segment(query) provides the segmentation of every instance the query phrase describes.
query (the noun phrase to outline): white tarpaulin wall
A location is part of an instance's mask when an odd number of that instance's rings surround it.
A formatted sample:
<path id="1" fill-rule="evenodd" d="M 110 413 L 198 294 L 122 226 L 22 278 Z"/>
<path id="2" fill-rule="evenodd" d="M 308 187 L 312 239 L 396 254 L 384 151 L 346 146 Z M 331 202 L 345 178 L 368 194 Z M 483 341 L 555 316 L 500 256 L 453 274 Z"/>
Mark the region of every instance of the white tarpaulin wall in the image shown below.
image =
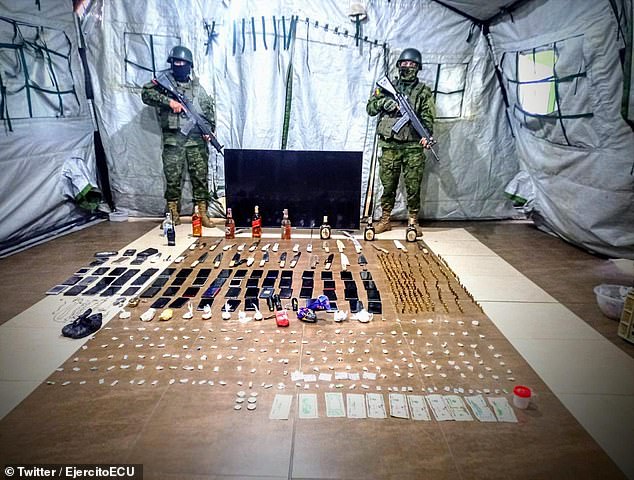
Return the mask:
<path id="1" fill-rule="evenodd" d="M 71 1 L 41 2 L 40 9 L 34 1 L 0 1 L 0 156 L 0 254 L 4 254 L 34 243 L 54 233 L 70 229 L 88 220 L 92 215 L 77 207 L 70 194 L 69 177 L 64 171 L 64 165 L 74 157 L 85 163 L 83 170 L 95 176 L 95 159 L 93 141 L 93 125 L 86 96 Z"/>
<path id="2" fill-rule="evenodd" d="M 441 163 L 428 158 L 422 190 L 422 212 L 425 218 L 454 219 L 507 218 L 515 213 L 503 189 L 519 171 L 526 171 L 535 195 L 531 204 L 536 218 L 573 243 L 610 255 L 634 257 L 631 161 L 634 156 L 633 134 L 620 115 L 623 78 L 619 55 L 625 38 L 632 39 L 630 0 L 533 0 L 493 23 L 488 40 L 479 25 L 432 0 L 364 0 L 368 18 L 360 24 L 361 41 L 354 38 L 356 27 L 348 16 L 352 2 L 330 0 L 154 1 L 93 0 L 82 24 L 94 89 L 98 124 L 104 143 L 115 204 L 135 215 L 162 215 L 164 208 L 160 137 L 155 111 L 141 103 L 140 88 L 156 71 L 167 68 L 166 56 L 172 46 L 183 43 L 194 52 L 195 69 L 207 91 L 216 98 L 218 139 L 229 148 L 341 150 L 364 151 L 362 206 L 375 162 L 373 151 L 376 120 L 365 114 L 365 104 L 377 79 L 392 67 L 403 47 L 419 48 L 424 64 L 420 77 L 434 89 L 439 117 L 435 129 Z M 79 105 L 64 118 L 12 119 L 13 131 L 0 139 L 0 161 L 11 177 L 3 176 L 0 194 L 1 240 L 15 239 L 72 220 L 75 208 L 54 200 L 59 191 L 53 179 L 67 157 L 81 157 L 94 169 L 91 128 L 85 102 L 69 3 L 40 1 L 42 12 L 30 1 L 0 2 L 0 15 L 67 32 L 71 44 L 70 58 Z M 445 1 L 483 21 L 508 2 Z M 526 106 L 534 82 L 555 92 L 554 109 L 536 112 Z M 221 200 L 225 189 L 222 156 L 210 154 L 210 185 Z M 527 76 L 527 65 L 541 73 L 551 57 L 554 82 Z M 507 109 L 494 66 L 499 65 L 509 102 Z M 404 215 L 402 189 L 394 213 Z M 382 190 L 377 179 L 375 203 Z M 616 4 L 620 9 L 618 22 L 612 7 Z M 497 52 L 492 56 L 487 39 Z M 190 195 L 187 181 L 184 196 Z"/>
<path id="3" fill-rule="evenodd" d="M 99 121 L 107 154 L 116 205 L 141 215 L 162 215 L 164 204 L 159 132 L 153 109 L 141 104 L 139 87 L 152 76 L 151 68 L 141 71 L 133 63 L 164 70 L 169 47 L 181 42 L 193 50 L 196 71 L 205 87 L 216 99 L 219 139 L 229 148 L 282 149 L 285 112 L 288 108 L 287 149 L 364 151 L 363 193 L 366 189 L 372 155 L 376 120 L 365 113 L 365 104 L 388 63 L 391 69 L 401 50 L 411 45 L 421 50 L 425 67 L 423 74 L 436 87 L 440 113 L 445 112 L 448 118 L 438 120 L 436 130 L 442 164 L 429 160 L 423 187 L 423 211 L 426 218 L 499 218 L 514 214 L 502 191 L 517 170 L 511 134 L 500 120 L 505 115 L 485 39 L 477 29 L 468 41 L 471 22 L 437 4 L 424 1 L 406 2 L 371 2 L 367 5 L 368 19 L 362 23 L 362 40 L 357 47 L 354 24 L 348 16 L 348 2 L 318 1 L 169 2 L 156 0 L 142 3 L 117 1 L 105 2 L 99 18 L 87 21 L 85 28 L 93 77 L 100 80 L 95 93 Z M 222 159 L 212 152 L 210 166 L 220 196 L 223 192 Z M 145 57 L 139 48 L 132 56 L 130 38 L 144 37 Z M 400 194 L 395 214 L 404 214 L 403 198 Z M 290 102 L 286 102 L 289 78 L 291 82 Z M 205 45 L 213 27 L 211 47 Z"/>

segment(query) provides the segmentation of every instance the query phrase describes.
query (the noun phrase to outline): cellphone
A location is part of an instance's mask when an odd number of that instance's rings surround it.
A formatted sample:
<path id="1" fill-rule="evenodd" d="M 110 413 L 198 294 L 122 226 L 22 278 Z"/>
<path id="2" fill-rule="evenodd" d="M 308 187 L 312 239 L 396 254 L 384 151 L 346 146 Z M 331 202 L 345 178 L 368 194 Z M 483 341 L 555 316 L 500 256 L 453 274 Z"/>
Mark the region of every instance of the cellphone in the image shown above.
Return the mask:
<path id="1" fill-rule="evenodd" d="M 337 295 L 335 290 L 324 290 L 323 293 L 329 300 L 337 300 Z"/>
<path id="2" fill-rule="evenodd" d="M 183 268 L 177 272 L 176 276 L 185 278 L 189 276 L 193 270 L 192 268 Z"/>
<path id="3" fill-rule="evenodd" d="M 170 267 L 165 269 L 161 272 L 160 276 L 164 276 L 168 277 L 172 275 L 176 270 L 176 268 L 172 267 Z"/>
<path id="4" fill-rule="evenodd" d="M 152 286 L 161 288 L 166 284 L 169 279 L 168 277 L 157 277 L 152 284 Z"/>
<path id="5" fill-rule="evenodd" d="M 363 304 L 361 301 L 357 300 L 349 300 L 350 308 L 350 313 L 357 313 L 363 309 Z"/>
<path id="6" fill-rule="evenodd" d="M 93 273 L 95 275 L 104 275 L 109 269 L 109 267 L 100 267 L 96 269 L 95 270 Z"/>
<path id="7" fill-rule="evenodd" d="M 155 248 L 150 247 L 142 251 L 137 254 L 137 257 L 146 257 L 154 255 L 159 251 Z"/>
<path id="8" fill-rule="evenodd" d="M 335 288 L 335 281 L 333 280 L 324 280 L 323 290 L 334 290 Z"/>
<path id="9" fill-rule="evenodd" d="M 365 289 L 368 290 L 377 290 L 376 285 L 373 280 L 364 280 L 363 283 Z"/>
<path id="10" fill-rule="evenodd" d="M 65 296 L 76 296 L 83 292 L 83 291 L 88 287 L 79 285 L 74 285 L 76 286 L 72 286 L 67 290 L 64 293 Z"/>
<path id="11" fill-rule="evenodd" d="M 292 292 L 293 292 L 292 288 L 288 287 L 283 287 L 285 288 L 281 288 L 279 294 L 279 298 L 287 299 L 292 297 Z"/>
<path id="12" fill-rule="evenodd" d="M 192 286 L 200 287 L 204 286 L 204 285 L 208 279 L 208 277 L 196 277 L 194 281 L 192 282 Z"/>
<path id="13" fill-rule="evenodd" d="M 292 278 L 286 278 L 282 277 L 280 280 L 279 285 L 280 288 L 290 288 L 292 285 Z"/>
<path id="14" fill-rule="evenodd" d="M 255 311 L 257 307 L 258 310 L 259 308 L 259 303 L 258 298 L 254 297 L 245 297 L 245 311 Z"/>
<path id="15" fill-rule="evenodd" d="M 213 303 L 214 298 L 202 298 L 197 307 L 196 310 L 201 311 L 205 309 L 203 308 L 207 305 L 211 306 Z"/>
<path id="16" fill-rule="evenodd" d="M 367 290 L 368 302 L 377 301 L 379 301 L 379 303 L 381 299 L 379 291 L 375 289 L 371 290 Z"/>
<path id="17" fill-rule="evenodd" d="M 257 287 L 248 287 L 245 292 L 245 297 L 248 297 L 257 298 L 259 294 L 260 289 Z"/>
<path id="18" fill-rule="evenodd" d="M 103 292 L 99 295 L 103 297 L 115 295 L 120 289 L 122 287 L 118 286 L 109 286 Z"/>
<path id="19" fill-rule="evenodd" d="M 324 280 L 333 280 L 333 272 L 331 271 L 322 270 L 321 273 L 321 279 Z"/>
<path id="20" fill-rule="evenodd" d="M 163 293 L 164 296 L 171 297 L 176 296 L 181 287 L 177 286 L 171 286 L 167 288 Z"/>
<path id="21" fill-rule="evenodd" d="M 263 279 L 262 286 L 263 288 L 270 287 L 274 287 L 276 280 L 276 278 L 271 278 L 267 277 Z"/>
<path id="22" fill-rule="evenodd" d="M 274 291 L 273 287 L 263 287 L 260 292 L 259 297 L 265 299 L 273 295 Z"/>
<path id="23" fill-rule="evenodd" d="M 302 274 L 302 279 L 313 279 L 314 277 L 315 272 L 311 270 L 307 271 L 304 271 Z"/>
<path id="24" fill-rule="evenodd" d="M 329 301 L 329 309 L 325 310 L 329 312 L 335 311 L 338 311 L 338 307 L 336 302 L 331 301 L 330 303 Z"/>
<path id="25" fill-rule="evenodd" d="M 81 268 L 75 272 L 75 275 L 83 275 L 89 272 L 91 269 L 86 267 L 82 267 L 84 268 Z"/>
<path id="26" fill-rule="evenodd" d="M 215 286 L 210 286 L 208 289 L 203 292 L 202 297 L 204 299 L 210 299 L 216 296 L 219 292 L 221 287 Z"/>
<path id="27" fill-rule="evenodd" d="M 100 277 L 89 275 L 91 276 L 86 276 L 81 279 L 77 284 L 78 285 L 84 285 L 86 286 L 92 283 L 98 279 Z"/>
<path id="28" fill-rule="evenodd" d="M 190 299 L 186 297 L 178 297 L 169 304 L 169 308 L 180 308 L 187 303 Z"/>
<path id="29" fill-rule="evenodd" d="M 357 288 L 356 283 L 352 280 L 348 280 L 344 281 L 344 289 L 349 290 L 357 290 Z"/>
<path id="30" fill-rule="evenodd" d="M 117 267 L 112 270 L 109 275 L 115 276 L 119 276 L 126 272 L 127 268 L 125 267 Z"/>
<path id="31" fill-rule="evenodd" d="M 235 278 L 230 281 L 229 286 L 233 288 L 234 287 L 240 287 L 242 283 L 242 278 L 238 279 Z"/>
<path id="32" fill-rule="evenodd" d="M 257 279 L 261 278 L 263 274 L 263 270 L 259 269 L 256 269 L 251 272 L 250 278 Z"/>
<path id="33" fill-rule="evenodd" d="M 358 298 L 358 293 L 356 289 L 352 290 L 348 289 L 344 289 L 344 298 L 347 300 L 357 300 Z"/>
<path id="34" fill-rule="evenodd" d="M 241 293 L 241 288 L 237 287 L 230 287 L 226 293 L 225 296 L 225 298 L 233 298 L 238 297 Z"/>
<path id="35" fill-rule="evenodd" d="M 312 298 L 313 287 L 302 287 L 300 291 L 299 298 L 304 299 L 308 299 Z"/>
<path id="36" fill-rule="evenodd" d="M 133 286 L 129 286 L 121 295 L 124 296 L 132 296 L 136 294 L 140 289 L 140 287 Z"/>
<path id="37" fill-rule="evenodd" d="M 249 278 L 246 283 L 246 287 L 248 288 L 257 287 L 259 286 L 259 278 Z"/>
<path id="38" fill-rule="evenodd" d="M 182 276 L 178 276 L 172 281 L 171 285 L 174 286 L 181 286 L 185 283 L 186 279 L 187 278 Z"/>
<path id="39" fill-rule="evenodd" d="M 151 298 L 155 296 L 160 291 L 161 287 L 150 287 L 143 291 L 140 295 L 141 298 Z"/>
<path id="40" fill-rule="evenodd" d="M 56 295 L 60 293 L 69 287 L 66 285 L 56 285 L 48 290 L 46 293 L 46 295 Z"/>
<path id="41" fill-rule="evenodd" d="M 154 301 L 150 307 L 150 308 L 154 308 L 159 309 L 164 308 L 171 300 L 171 298 L 167 297 L 160 297 Z"/>
<path id="42" fill-rule="evenodd" d="M 136 254 L 136 249 L 128 249 L 124 251 L 123 256 L 134 256 L 135 252 Z"/>
<path id="43" fill-rule="evenodd" d="M 212 287 L 216 287 L 221 288 L 226 282 L 226 277 L 219 277 L 215 279 L 214 280 L 210 286 Z"/>
<path id="44" fill-rule="evenodd" d="M 236 299 L 228 299 L 222 307 L 222 309 L 224 312 L 227 304 L 229 308 L 228 312 L 234 312 L 240 304 L 242 300 Z"/>
<path id="45" fill-rule="evenodd" d="M 352 272 L 350 271 L 341 271 L 340 273 L 341 279 L 345 281 L 348 280 L 353 280 Z"/>
<path id="46" fill-rule="evenodd" d="M 314 286 L 314 280 L 312 279 L 303 279 L 302 282 L 302 288 L 311 288 L 311 290 Z"/>
<path id="47" fill-rule="evenodd" d="M 368 311 L 369 313 L 378 314 L 382 314 L 382 303 L 379 301 L 368 301 Z"/>
<path id="48" fill-rule="evenodd" d="M 240 278 L 241 279 L 246 277 L 247 270 L 245 269 L 238 269 L 235 273 L 233 278 L 236 279 Z"/>
<path id="49" fill-rule="evenodd" d="M 367 271 L 361 271 L 360 274 L 361 279 L 364 280 L 372 280 L 372 276 L 371 272 Z"/>
<path id="50" fill-rule="evenodd" d="M 287 278 L 292 279 L 293 275 L 293 271 L 291 270 L 283 270 L 281 273 L 281 278 Z"/>
<path id="51" fill-rule="evenodd" d="M 267 280 L 269 278 L 275 279 L 278 278 L 279 274 L 279 270 L 268 270 L 266 276 Z"/>
<path id="52" fill-rule="evenodd" d="M 211 273 L 211 268 L 201 268 L 197 273 L 197 277 L 203 277 L 208 278 Z"/>
<path id="53" fill-rule="evenodd" d="M 184 297 L 191 298 L 195 297 L 198 293 L 200 289 L 200 287 L 195 287 L 191 286 L 187 288 L 186 289 L 182 296 Z"/>
<path id="54" fill-rule="evenodd" d="M 230 269 L 222 269 L 219 274 L 219 278 L 227 278 L 231 276 L 232 270 Z"/>

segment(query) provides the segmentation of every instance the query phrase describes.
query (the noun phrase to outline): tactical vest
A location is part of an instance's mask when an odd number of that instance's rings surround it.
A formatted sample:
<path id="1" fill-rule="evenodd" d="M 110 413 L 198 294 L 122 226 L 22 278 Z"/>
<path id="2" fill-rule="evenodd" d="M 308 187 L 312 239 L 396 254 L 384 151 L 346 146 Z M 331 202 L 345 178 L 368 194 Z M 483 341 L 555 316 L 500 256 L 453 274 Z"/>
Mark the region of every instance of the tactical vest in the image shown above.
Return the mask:
<path id="1" fill-rule="evenodd" d="M 192 78 L 189 82 L 184 83 L 176 81 L 170 71 L 167 74 L 177 90 L 188 98 L 192 103 L 197 112 L 201 111 L 199 101 L 200 85 L 197 77 Z M 169 108 L 165 109 L 161 108 L 159 111 L 161 130 L 175 131 L 179 130 L 187 121 L 185 113 L 176 114 Z M 190 135 L 199 135 L 198 129 L 194 128 L 190 134 Z"/>
<path id="2" fill-rule="evenodd" d="M 402 115 L 401 111 L 397 110 L 393 112 L 382 112 L 377 129 L 378 136 L 384 140 L 394 140 L 400 142 L 416 142 L 420 141 L 420 137 L 409 121 L 398 133 L 392 131 L 392 128 Z M 396 80 L 395 85 L 399 92 L 406 95 L 412 108 L 418 113 L 418 109 L 425 95 L 425 90 L 429 88 L 425 84 L 418 81 L 407 84 Z"/>

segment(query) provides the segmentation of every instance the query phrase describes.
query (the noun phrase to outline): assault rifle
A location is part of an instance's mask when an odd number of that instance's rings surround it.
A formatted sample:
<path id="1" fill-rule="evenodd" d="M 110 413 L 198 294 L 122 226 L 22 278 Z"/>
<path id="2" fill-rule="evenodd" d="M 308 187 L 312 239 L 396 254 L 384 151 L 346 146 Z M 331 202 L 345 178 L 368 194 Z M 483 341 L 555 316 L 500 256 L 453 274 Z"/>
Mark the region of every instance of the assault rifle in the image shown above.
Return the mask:
<path id="1" fill-rule="evenodd" d="M 436 140 L 431 136 L 418 117 L 409 102 L 406 96 L 398 92 L 398 91 L 387 76 L 385 76 L 376 82 L 379 87 L 391 95 L 398 104 L 402 115 L 398 121 L 393 125 L 392 130 L 397 133 L 410 121 L 412 126 L 419 135 L 427 140 L 427 146 L 431 151 L 436 161 L 441 161 L 432 146 L 437 144 Z"/>
<path id="2" fill-rule="evenodd" d="M 169 77 L 163 72 L 151 81 L 158 87 L 181 104 L 185 115 L 189 120 L 187 124 L 180 129 L 183 134 L 188 135 L 191 130 L 195 125 L 203 135 L 207 135 L 210 139 L 211 145 L 221 154 L 223 154 L 222 150 L 223 146 L 219 142 L 217 138 L 213 132 L 211 124 L 208 119 L 196 111 L 190 100 L 176 89 Z"/>

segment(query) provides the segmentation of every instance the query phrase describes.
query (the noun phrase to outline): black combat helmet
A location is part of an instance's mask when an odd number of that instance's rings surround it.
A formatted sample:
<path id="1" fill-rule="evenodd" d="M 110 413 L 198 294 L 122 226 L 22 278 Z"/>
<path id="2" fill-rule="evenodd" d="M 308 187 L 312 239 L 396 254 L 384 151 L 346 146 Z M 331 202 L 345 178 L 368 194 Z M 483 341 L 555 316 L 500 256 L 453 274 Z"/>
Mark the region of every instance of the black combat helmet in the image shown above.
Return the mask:
<path id="1" fill-rule="evenodd" d="M 411 48 L 407 48 L 402 51 L 397 61 L 397 66 L 403 61 L 412 61 L 418 64 L 419 70 L 422 64 L 422 60 L 421 53 L 417 49 Z"/>
<path id="2" fill-rule="evenodd" d="M 193 67 L 193 56 L 191 51 L 187 48 L 183 46 L 179 45 L 172 48 L 170 52 L 168 57 L 167 62 L 171 64 L 175 60 L 181 60 L 189 62 Z"/>

